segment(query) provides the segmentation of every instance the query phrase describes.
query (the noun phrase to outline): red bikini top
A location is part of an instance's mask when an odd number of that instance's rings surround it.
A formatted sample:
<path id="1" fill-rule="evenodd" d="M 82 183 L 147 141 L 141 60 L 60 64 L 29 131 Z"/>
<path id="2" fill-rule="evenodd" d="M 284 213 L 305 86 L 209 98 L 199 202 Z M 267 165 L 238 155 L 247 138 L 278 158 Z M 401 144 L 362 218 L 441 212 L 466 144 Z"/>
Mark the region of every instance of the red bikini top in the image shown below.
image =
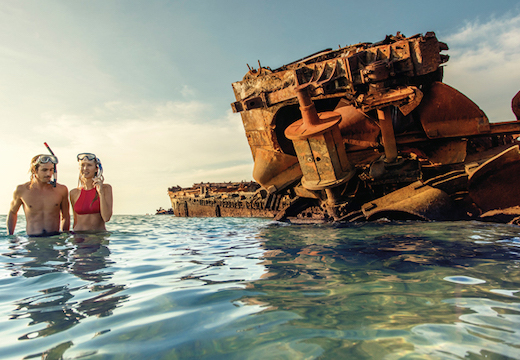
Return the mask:
<path id="1" fill-rule="evenodd" d="M 74 210 L 76 213 L 81 215 L 88 214 L 100 213 L 100 201 L 99 196 L 97 193 L 96 188 L 91 188 L 93 189 L 87 190 L 81 189 L 80 195 L 78 199 L 74 205 Z"/>

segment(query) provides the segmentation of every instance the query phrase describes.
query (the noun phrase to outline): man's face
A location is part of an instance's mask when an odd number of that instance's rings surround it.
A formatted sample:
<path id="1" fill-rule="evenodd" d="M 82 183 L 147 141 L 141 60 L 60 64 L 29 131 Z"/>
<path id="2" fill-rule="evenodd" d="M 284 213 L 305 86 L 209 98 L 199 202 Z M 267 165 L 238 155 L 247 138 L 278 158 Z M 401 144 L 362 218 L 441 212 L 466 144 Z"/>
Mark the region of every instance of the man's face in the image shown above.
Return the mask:
<path id="1" fill-rule="evenodd" d="M 54 173 L 54 166 L 53 164 L 49 162 L 50 163 L 41 164 L 39 165 L 38 170 L 36 170 L 35 176 L 37 180 L 43 183 L 49 183 L 51 180 Z"/>

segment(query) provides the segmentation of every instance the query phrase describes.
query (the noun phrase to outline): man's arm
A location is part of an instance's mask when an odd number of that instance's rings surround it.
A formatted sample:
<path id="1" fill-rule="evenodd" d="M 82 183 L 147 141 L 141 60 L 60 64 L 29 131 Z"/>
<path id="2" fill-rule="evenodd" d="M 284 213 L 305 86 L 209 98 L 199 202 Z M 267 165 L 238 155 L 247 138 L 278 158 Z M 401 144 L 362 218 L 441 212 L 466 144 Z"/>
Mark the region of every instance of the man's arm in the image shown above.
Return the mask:
<path id="1" fill-rule="evenodd" d="M 61 231 L 63 231 L 68 232 L 70 228 L 70 214 L 69 205 L 68 194 L 68 190 L 66 186 L 62 186 L 64 187 L 61 205 Z"/>
<path id="2" fill-rule="evenodd" d="M 7 225 L 8 233 L 9 235 L 13 235 L 14 233 L 17 221 L 17 214 L 19 209 L 22 204 L 22 201 L 20 193 L 20 187 L 17 187 L 13 194 L 13 199 L 11 202 L 7 218 Z"/>

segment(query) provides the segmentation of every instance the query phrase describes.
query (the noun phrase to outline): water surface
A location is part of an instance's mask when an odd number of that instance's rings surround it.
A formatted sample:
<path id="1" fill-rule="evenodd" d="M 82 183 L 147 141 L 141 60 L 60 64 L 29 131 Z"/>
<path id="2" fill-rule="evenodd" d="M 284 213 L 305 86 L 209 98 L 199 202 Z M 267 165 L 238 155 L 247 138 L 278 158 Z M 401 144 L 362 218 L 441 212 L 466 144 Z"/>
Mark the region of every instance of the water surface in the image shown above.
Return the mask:
<path id="1" fill-rule="evenodd" d="M 0 237 L 0 359 L 12 359 L 359 359 L 520 359 L 520 226 L 471 222 L 413 222 L 352 225 L 287 225 L 264 219 L 197 219 L 166 216 L 116 216 L 108 223 L 109 233 L 92 235 L 67 234 L 46 238 L 25 237 L 23 217 L 19 220 L 17 235 Z M 5 234 L 4 215 L 0 231 Z"/>

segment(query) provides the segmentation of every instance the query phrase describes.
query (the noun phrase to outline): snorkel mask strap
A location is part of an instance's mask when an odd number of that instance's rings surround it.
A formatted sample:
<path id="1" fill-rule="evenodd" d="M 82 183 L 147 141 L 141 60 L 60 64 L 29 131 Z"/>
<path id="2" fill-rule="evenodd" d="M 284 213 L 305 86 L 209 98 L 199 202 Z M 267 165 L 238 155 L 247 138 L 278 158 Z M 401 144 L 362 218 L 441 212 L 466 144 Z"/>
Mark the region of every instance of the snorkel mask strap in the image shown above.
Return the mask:
<path id="1" fill-rule="evenodd" d="M 57 181 L 57 168 L 56 164 L 54 164 L 54 168 L 53 179 L 50 183 L 53 187 L 56 187 Z M 52 155 L 56 157 L 52 150 L 51 149 L 45 141 L 44 144 L 48 150 L 51 154 Z"/>
<path id="2" fill-rule="evenodd" d="M 103 175 L 103 170 L 101 162 L 100 162 L 99 158 L 96 158 L 97 165 L 98 169 L 97 177 L 98 177 L 104 180 Z"/>

